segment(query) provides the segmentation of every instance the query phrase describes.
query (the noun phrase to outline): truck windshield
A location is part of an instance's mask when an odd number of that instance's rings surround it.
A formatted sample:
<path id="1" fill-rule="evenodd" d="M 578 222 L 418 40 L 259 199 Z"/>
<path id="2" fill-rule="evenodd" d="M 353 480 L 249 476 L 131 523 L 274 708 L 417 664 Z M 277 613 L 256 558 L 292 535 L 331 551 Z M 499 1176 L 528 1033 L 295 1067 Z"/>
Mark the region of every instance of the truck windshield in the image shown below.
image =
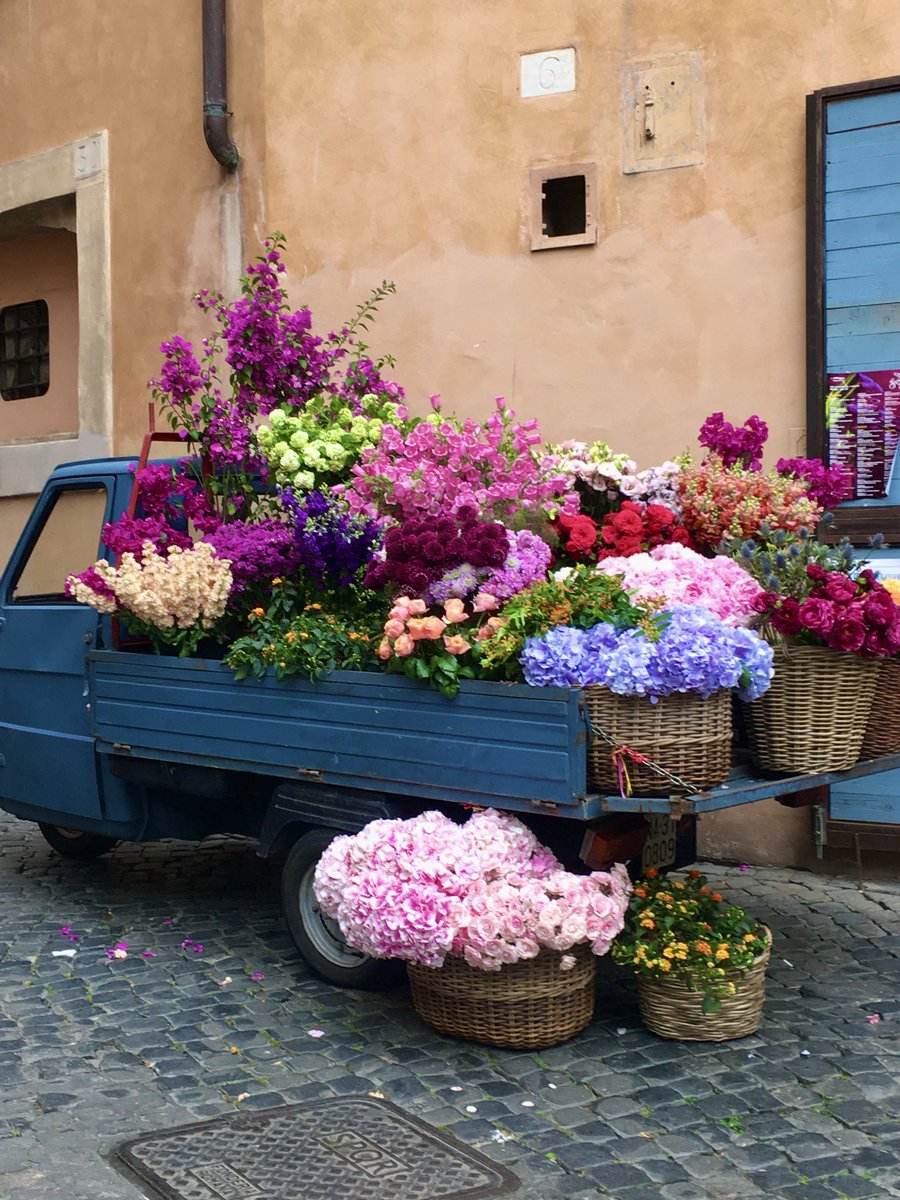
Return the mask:
<path id="1" fill-rule="evenodd" d="M 107 489 L 100 484 L 83 487 L 60 489 L 52 500 L 48 515 L 25 555 L 7 602 L 23 604 L 57 603 L 73 603 L 63 590 L 67 575 L 83 571 L 98 558 L 100 532 L 105 519 L 107 503 Z"/>

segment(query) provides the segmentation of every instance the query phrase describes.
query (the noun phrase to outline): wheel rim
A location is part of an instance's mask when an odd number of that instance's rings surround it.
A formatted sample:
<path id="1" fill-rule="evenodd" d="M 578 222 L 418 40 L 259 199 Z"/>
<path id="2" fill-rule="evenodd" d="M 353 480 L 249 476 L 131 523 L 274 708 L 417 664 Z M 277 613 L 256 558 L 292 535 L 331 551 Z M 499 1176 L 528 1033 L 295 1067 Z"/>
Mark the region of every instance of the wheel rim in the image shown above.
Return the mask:
<path id="1" fill-rule="evenodd" d="M 303 876 L 300 886 L 298 900 L 299 913 L 302 926 L 317 952 L 332 965 L 343 968 L 358 967 L 369 961 L 370 957 L 348 946 L 343 940 L 339 926 L 322 912 L 313 889 L 314 868 L 310 868 Z"/>
<path id="2" fill-rule="evenodd" d="M 67 839 L 74 840 L 85 836 L 85 832 L 65 827 L 57 826 L 52 827 L 58 835 Z"/>

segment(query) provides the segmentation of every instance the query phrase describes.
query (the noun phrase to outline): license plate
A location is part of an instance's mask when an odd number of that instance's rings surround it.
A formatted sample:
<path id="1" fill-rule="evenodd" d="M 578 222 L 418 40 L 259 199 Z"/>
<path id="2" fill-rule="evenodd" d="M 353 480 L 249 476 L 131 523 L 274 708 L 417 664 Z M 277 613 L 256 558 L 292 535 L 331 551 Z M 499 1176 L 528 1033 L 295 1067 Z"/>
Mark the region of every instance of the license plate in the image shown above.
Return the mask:
<path id="1" fill-rule="evenodd" d="M 642 868 L 645 872 L 649 868 L 661 869 L 674 863 L 676 858 L 676 842 L 677 822 L 667 815 L 653 814 L 648 818 L 650 826 L 644 846 L 642 857 Z"/>

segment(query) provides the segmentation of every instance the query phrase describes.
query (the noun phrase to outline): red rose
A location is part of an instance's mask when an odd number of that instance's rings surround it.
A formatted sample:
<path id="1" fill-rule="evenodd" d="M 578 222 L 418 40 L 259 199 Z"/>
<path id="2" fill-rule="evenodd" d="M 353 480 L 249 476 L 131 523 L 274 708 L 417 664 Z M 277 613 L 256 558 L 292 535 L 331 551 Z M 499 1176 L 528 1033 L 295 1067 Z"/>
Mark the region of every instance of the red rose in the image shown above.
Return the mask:
<path id="1" fill-rule="evenodd" d="M 572 523 L 568 539 L 565 544 L 566 551 L 574 555 L 587 553 L 595 545 L 597 538 L 597 527 L 594 521 L 586 515 L 575 517 Z"/>
<path id="2" fill-rule="evenodd" d="M 840 604 L 847 604 L 857 596 L 857 584 L 847 576 L 839 573 L 829 573 L 824 588 L 827 599 Z"/>
<path id="3" fill-rule="evenodd" d="M 865 643 L 866 633 L 864 625 L 859 621 L 842 617 L 838 617 L 827 636 L 827 644 L 833 649 L 841 651 L 854 652 L 860 650 Z"/>
<path id="4" fill-rule="evenodd" d="M 789 597 L 784 599 L 778 608 L 772 615 L 772 625 L 779 632 L 786 636 L 794 636 L 800 633 L 804 626 L 799 616 L 800 604 L 796 599 Z M 768 601 L 768 596 L 757 597 L 757 601 Z M 768 611 L 764 607 L 763 611 Z"/>
<path id="5" fill-rule="evenodd" d="M 624 506 L 620 512 L 610 515 L 611 523 L 619 533 L 637 536 L 643 532 L 643 522 L 638 512 L 626 510 Z"/>
<path id="6" fill-rule="evenodd" d="M 879 587 L 873 590 L 865 599 L 863 605 L 866 619 L 872 625 L 882 628 L 889 627 L 897 615 L 897 606 L 887 590 Z"/>
<path id="7" fill-rule="evenodd" d="M 776 593 L 767 592 L 765 593 L 758 593 L 751 602 L 752 610 L 758 613 L 765 614 L 772 612 L 775 608 L 779 598 Z"/>
<path id="8" fill-rule="evenodd" d="M 803 627 L 817 636 L 824 637 L 829 633 L 835 623 L 835 607 L 833 603 L 827 600 L 809 598 L 800 605 L 798 611 L 798 617 Z"/>
<path id="9" fill-rule="evenodd" d="M 896 648 L 892 643 L 885 628 L 877 628 L 872 630 L 866 635 L 864 648 L 868 654 L 879 657 L 890 657 L 896 652 Z"/>
<path id="10" fill-rule="evenodd" d="M 616 549 L 617 556 L 625 557 L 629 557 L 642 552 L 644 548 L 642 544 L 639 540 L 631 538 L 624 538 L 618 542 Z"/>
<path id="11" fill-rule="evenodd" d="M 675 524 L 674 512 L 664 505 L 651 503 L 646 508 L 644 512 L 644 519 L 653 527 L 663 530 Z"/>

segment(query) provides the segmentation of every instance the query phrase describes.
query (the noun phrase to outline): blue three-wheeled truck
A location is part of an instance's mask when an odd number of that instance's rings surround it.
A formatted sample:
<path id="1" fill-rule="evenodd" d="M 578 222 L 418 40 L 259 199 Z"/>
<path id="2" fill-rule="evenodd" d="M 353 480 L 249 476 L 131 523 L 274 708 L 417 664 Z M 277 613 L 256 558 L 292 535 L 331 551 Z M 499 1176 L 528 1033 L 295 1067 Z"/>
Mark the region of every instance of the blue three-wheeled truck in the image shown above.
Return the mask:
<path id="1" fill-rule="evenodd" d="M 516 812 L 570 866 L 579 861 L 597 869 L 617 860 L 662 867 L 692 861 L 697 815 L 775 795 L 790 796 L 836 781 L 834 775 L 759 779 L 737 769 L 727 784 L 696 795 L 671 789 L 654 799 L 599 795 L 588 790 L 586 747 L 592 734 L 579 691 L 469 681 L 452 702 L 397 675 L 337 671 L 319 682 L 236 679 L 217 660 L 165 657 L 118 647 L 112 619 L 67 598 L 62 581 L 107 552 L 100 541 L 102 525 L 129 510 L 136 460 L 124 458 L 66 464 L 53 472 L 0 579 L 0 806 L 20 818 L 36 821 L 52 848 L 69 857 L 91 859 L 121 840 L 194 839 L 225 832 L 257 838 L 260 855 L 283 857 L 282 894 L 286 921 L 297 946 L 312 968 L 334 984 L 375 987 L 385 966 L 347 948 L 334 925 L 319 914 L 311 884 L 317 857 L 337 832 L 357 830 L 376 817 L 407 817 L 430 807 L 494 806 Z M 841 781 L 900 767 L 899 757 L 858 763 Z"/>

